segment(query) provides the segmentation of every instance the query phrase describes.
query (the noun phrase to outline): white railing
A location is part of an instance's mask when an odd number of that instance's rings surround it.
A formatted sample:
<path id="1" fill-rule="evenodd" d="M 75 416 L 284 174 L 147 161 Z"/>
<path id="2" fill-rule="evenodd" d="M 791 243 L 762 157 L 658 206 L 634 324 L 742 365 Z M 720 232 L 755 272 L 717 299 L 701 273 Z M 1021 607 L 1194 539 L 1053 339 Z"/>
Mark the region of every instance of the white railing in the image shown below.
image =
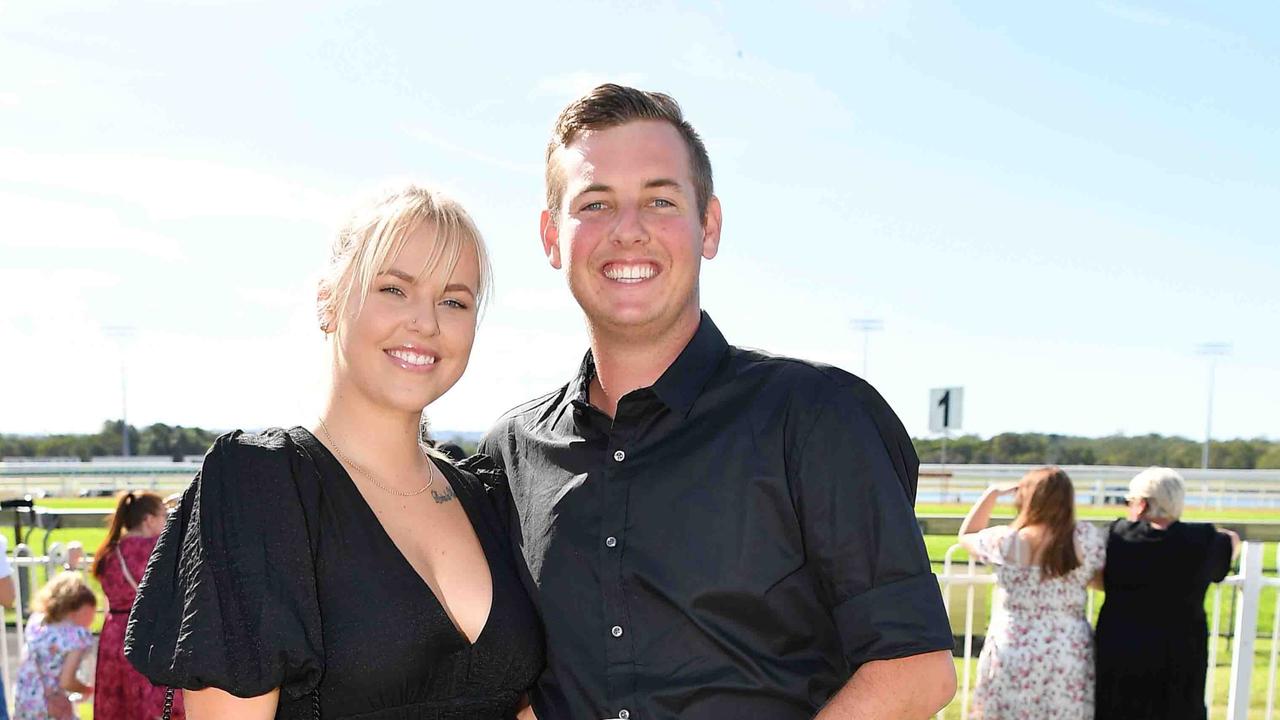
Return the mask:
<path id="1" fill-rule="evenodd" d="M 1253 717 L 1272 720 L 1277 704 L 1277 663 L 1280 652 L 1280 544 L 1277 544 L 1276 576 L 1268 577 L 1263 568 L 1265 545 L 1259 542 L 1245 542 L 1240 559 L 1240 572 L 1227 578 L 1210 591 L 1213 595 L 1205 699 L 1211 715 L 1214 709 L 1215 672 L 1220 639 L 1232 644 L 1232 660 L 1225 718 L 1229 720 L 1249 720 L 1250 700 L 1259 614 L 1265 610 L 1262 606 L 1262 588 L 1276 588 L 1272 619 L 1264 713 Z M 979 608 L 976 599 L 977 587 L 996 585 L 996 578 L 992 571 L 971 559 L 959 567 L 953 558 L 960 545 L 954 545 L 946 552 L 939 580 L 948 614 L 951 619 L 957 591 L 963 590 L 964 611 L 960 677 L 957 700 L 936 716 L 941 720 L 958 705 L 960 719 L 968 716 L 973 684 L 972 669 L 975 616 Z M 1222 595 L 1224 588 L 1232 588 L 1235 593 L 1234 621 L 1230 635 L 1222 636 L 1221 617 Z M 1089 591 L 1087 616 L 1092 619 L 1096 593 Z"/>

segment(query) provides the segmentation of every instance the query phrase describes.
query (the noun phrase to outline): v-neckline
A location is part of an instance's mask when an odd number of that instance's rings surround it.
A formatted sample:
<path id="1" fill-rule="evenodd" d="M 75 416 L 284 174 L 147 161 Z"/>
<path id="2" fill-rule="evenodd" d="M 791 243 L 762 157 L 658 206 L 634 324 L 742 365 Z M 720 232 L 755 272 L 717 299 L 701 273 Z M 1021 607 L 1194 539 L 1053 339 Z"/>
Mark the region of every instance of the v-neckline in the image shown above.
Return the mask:
<path id="1" fill-rule="evenodd" d="M 465 490 L 460 492 L 451 475 L 452 467 L 444 468 L 445 463 L 427 455 L 428 459 L 439 472 L 461 504 L 469 526 L 479 545 L 484 559 L 490 582 L 490 597 L 488 613 L 475 639 L 471 639 L 455 621 L 429 582 L 417 570 L 391 536 L 368 501 L 335 453 L 307 428 L 299 426 L 306 434 L 310 441 L 321 449 L 330 463 L 335 466 L 350 490 L 359 498 L 361 506 L 385 542 L 398 559 L 403 570 L 416 579 L 441 615 L 461 642 L 469 649 L 474 649 L 485 636 L 492 623 L 498 594 L 488 546 L 481 532 L 476 528 L 477 520 L 473 512 L 470 498 Z"/>

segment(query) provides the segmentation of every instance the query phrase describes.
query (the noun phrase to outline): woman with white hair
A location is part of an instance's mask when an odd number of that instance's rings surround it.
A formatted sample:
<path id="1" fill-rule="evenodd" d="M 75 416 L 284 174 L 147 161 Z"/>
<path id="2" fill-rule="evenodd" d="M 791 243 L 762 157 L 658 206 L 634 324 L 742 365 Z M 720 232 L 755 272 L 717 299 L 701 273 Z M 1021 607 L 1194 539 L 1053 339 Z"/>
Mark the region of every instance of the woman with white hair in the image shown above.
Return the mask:
<path id="1" fill-rule="evenodd" d="M 1203 700 L 1207 662 L 1207 625 L 1203 605 L 1207 587 L 1224 579 L 1240 546 L 1237 534 L 1206 524 L 1181 522 L 1185 493 L 1182 477 L 1169 468 L 1151 467 L 1135 476 L 1129 485 L 1127 519 L 1116 520 L 1110 527 L 1103 581 L 1106 595 L 1096 628 L 1097 689 L 1096 719 L 1202 720 L 1207 714 Z"/>

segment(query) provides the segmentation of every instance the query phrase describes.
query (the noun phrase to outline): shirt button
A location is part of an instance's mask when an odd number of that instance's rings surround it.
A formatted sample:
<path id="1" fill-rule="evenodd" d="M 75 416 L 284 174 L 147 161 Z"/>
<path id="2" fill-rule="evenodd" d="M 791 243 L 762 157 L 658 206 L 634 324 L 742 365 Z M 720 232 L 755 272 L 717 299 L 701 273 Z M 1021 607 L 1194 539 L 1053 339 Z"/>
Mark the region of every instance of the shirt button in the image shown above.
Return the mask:
<path id="1" fill-rule="evenodd" d="M 613 637 L 618 638 L 623 635 L 623 627 L 616 625 L 611 628 L 611 633 Z"/>
<path id="2" fill-rule="evenodd" d="M 614 454 L 613 456 L 616 462 L 621 462 L 625 459 L 626 455 L 623 450 L 619 449 Z"/>
<path id="3" fill-rule="evenodd" d="M 618 714 L 618 718 L 621 720 L 629 720 L 630 714 L 627 709 L 621 709 Z"/>
<path id="4" fill-rule="evenodd" d="M 611 536 L 606 539 L 605 543 L 607 547 L 612 548 L 616 547 L 617 543 L 617 537 Z"/>

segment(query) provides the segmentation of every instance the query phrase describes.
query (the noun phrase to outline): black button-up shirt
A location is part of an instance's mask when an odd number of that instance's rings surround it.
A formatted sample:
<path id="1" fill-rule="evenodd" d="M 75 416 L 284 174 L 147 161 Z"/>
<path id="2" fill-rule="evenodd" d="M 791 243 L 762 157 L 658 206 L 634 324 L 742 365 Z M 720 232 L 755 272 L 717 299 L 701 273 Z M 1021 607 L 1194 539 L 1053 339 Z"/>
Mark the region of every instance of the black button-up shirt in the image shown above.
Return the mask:
<path id="1" fill-rule="evenodd" d="M 527 565 L 526 583 L 543 616 L 548 642 L 548 665 L 531 697 L 541 720 L 811 718 L 863 662 L 953 648 L 951 631 L 913 512 L 918 462 L 906 431 L 887 404 L 867 383 L 837 368 L 730 347 L 705 312 L 694 338 L 655 384 L 623 396 L 612 419 L 588 403 L 588 385 L 595 372 L 590 352 L 572 383 L 509 412 L 486 437 L 480 449 L 505 467 L 512 495 L 513 540 Z"/>

